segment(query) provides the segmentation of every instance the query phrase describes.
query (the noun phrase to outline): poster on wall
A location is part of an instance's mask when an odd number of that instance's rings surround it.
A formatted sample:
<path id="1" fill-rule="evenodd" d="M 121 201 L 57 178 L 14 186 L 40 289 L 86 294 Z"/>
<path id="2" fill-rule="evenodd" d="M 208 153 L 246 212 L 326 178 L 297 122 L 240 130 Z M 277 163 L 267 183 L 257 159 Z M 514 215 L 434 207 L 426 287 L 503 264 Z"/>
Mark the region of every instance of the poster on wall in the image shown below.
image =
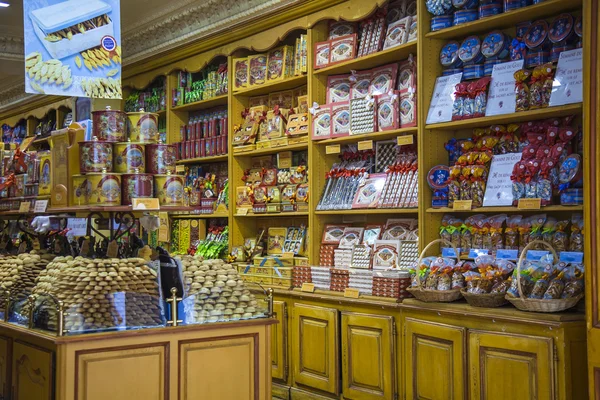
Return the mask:
<path id="1" fill-rule="evenodd" d="M 112 99 L 121 99 L 121 59 L 120 0 L 24 0 L 25 80 L 27 93 Z"/>

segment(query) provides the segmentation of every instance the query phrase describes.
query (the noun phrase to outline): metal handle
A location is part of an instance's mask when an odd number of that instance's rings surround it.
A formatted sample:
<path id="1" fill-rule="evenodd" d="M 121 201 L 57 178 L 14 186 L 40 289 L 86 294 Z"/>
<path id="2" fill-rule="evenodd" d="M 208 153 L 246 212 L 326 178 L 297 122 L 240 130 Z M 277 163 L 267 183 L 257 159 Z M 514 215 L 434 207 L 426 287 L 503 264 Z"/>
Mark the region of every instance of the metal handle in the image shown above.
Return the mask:
<path id="1" fill-rule="evenodd" d="M 5 301 L 4 308 L 5 309 L 4 314 L 4 322 L 8 322 L 9 318 L 9 314 L 10 310 L 11 298 L 10 300 L 11 293 L 9 290 L 5 290 L 4 293 L 5 297 Z"/>
<path id="2" fill-rule="evenodd" d="M 28 318 L 28 327 L 29 329 L 33 329 L 33 319 L 35 303 L 37 297 L 38 296 L 33 294 L 28 296 L 29 309 Z"/>
<path id="3" fill-rule="evenodd" d="M 178 326 L 178 324 L 183 322 L 184 321 L 178 319 L 178 314 L 177 310 L 178 302 L 182 301 L 182 298 L 178 297 L 177 296 L 177 288 L 173 287 L 170 291 L 172 296 L 166 301 L 170 304 L 171 311 L 171 315 L 172 319 L 166 323 L 169 324 L 174 327 Z"/>

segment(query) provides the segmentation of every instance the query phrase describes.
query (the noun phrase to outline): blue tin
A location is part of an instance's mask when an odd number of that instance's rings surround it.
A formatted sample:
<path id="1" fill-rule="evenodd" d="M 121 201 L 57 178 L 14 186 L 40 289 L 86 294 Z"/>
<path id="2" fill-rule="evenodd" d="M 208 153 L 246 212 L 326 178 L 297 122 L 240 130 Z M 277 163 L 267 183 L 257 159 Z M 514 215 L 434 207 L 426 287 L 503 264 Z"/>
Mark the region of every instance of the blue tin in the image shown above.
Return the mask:
<path id="1" fill-rule="evenodd" d="M 538 66 L 544 64 L 548 62 L 550 57 L 550 52 L 541 47 L 534 49 L 529 49 L 525 60 L 525 67 L 530 68 Z"/>
<path id="2" fill-rule="evenodd" d="M 547 38 L 548 32 L 548 24 L 543 20 L 537 20 L 530 25 L 523 38 L 525 43 L 529 49 L 536 49 L 544 45 Z"/>
<path id="3" fill-rule="evenodd" d="M 452 3 L 455 9 L 472 9 L 476 8 L 479 4 L 479 0 L 452 0 Z"/>
<path id="4" fill-rule="evenodd" d="M 493 31 L 486 36 L 482 42 L 481 47 L 481 52 L 487 59 L 491 59 L 495 58 L 500 59 L 506 59 L 509 55 L 509 50 L 511 41 L 510 37 L 501 31 Z"/>
<path id="5" fill-rule="evenodd" d="M 546 0 L 532 0 L 532 4 L 539 4 L 544 2 Z"/>
<path id="6" fill-rule="evenodd" d="M 477 20 L 478 18 L 478 13 L 477 9 L 468 9 L 464 10 L 454 11 L 454 25 L 458 25 Z"/>
<path id="7" fill-rule="evenodd" d="M 462 67 L 462 62 L 458 56 L 458 51 L 460 46 L 459 43 L 455 41 L 451 41 L 442 47 L 440 54 L 440 64 L 445 68 L 457 68 Z"/>
<path id="8" fill-rule="evenodd" d="M 516 35 L 519 39 L 520 38 L 524 37 L 528 29 L 532 22 L 530 21 L 525 21 L 516 25 Z"/>
<path id="9" fill-rule="evenodd" d="M 579 188 L 571 188 L 564 190 L 561 194 L 560 199 L 561 205 L 583 205 L 583 189 Z"/>
<path id="10" fill-rule="evenodd" d="M 504 62 L 503 60 L 495 59 L 489 59 L 484 62 L 484 76 L 491 76 L 492 74 L 494 65 L 499 64 Z"/>
<path id="11" fill-rule="evenodd" d="M 432 32 L 451 27 L 453 26 L 453 16 L 451 15 L 443 15 L 441 16 L 436 16 L 431 18 L 431 30 Z"/>
<path id="12" fill-rule="evenodd" d="M 442 71 L 442 76 L 448 76 L 453 75 L 459 73 L 464 73 L 463 68 L 449 68 L 451 69 L 446 69 Z"/>
<path id="13" fill-rule="evenodd" d="M 574 19 L 571 15 L 567 13 L 563 13 L 555 18 L 548 28 L 548 39 L 553 43 L 558 43 L 563 42 L 569 39 L 574 33 L 574 27 L 575 23 Z"/>
<path id="14" fill-rule="evenodd" d="M 458 51 L 458 55 L 461 61 L 466 64 L 479 64 L 484 61 L 484 57 L 481 51 L 481 40 L 476 36 L 469 36 L 462 42 L 460 46 Z"/>
<path id="15" fill-rule="evenodd" d="M 483 64 L 471 64 L 473 65 L 468 65 L 464 66 L 463 71 L 463 79 L 466 80 L 472 80 L 482 78 L 484 75 L 484 68 Z"/>
<path id="16" fill-rule="evenodd" d="M 503 12 L 503 5 L 501 1 L 496 1 L 491 3 L 479 6 L 479 18 L 484 18 L 500 14 Z"/>
<path id="17" fill-rule="evenodd" d="M 504 0 L 504 12 L 506 12 L 518 9 L 527 5 L 525 1 L 521 0 Z"/>
<path id="18" fill-rule="evenodd" d="M 563 42 L 561 43 L 557 43 L 553 45 L 550 53 L 550 61 L 552 62 L 556 62 L 559 60 L 560 54 L 564 51 L 568 51 L 573 49 L 576 47 L 573 45 L 565 43 L 567 42 Z"/>

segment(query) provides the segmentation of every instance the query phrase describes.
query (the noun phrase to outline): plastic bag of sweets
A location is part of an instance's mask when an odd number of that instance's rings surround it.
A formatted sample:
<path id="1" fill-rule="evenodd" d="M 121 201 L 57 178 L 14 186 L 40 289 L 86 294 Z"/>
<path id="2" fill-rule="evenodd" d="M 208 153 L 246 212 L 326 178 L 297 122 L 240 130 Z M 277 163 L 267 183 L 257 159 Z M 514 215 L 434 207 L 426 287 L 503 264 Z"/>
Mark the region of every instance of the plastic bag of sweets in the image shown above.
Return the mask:
<path id="1" fill-rule="evenodd" d="M 521 253 L 525 247 L 529 244 L 529 239 L 531 231 L 531 217 L 521 219 L 519 226 L 519 253 Z"/>
<path id="2" fill-rule="evenodd" d="M 568 220 L 558 220 L 555 225 L 551 240 L 547 242 L 549 242 L 558 254 L 559 252 L 566 251 L 569 249 L 569 236 L 566 231 L 570 221 Z"/>
<path id="3" fill-rule="evenodd" d="M 564 277 L 564 272 L 561 271 L 557 276 L 551 279 L 547 289 L 542 298 L 546 300 L 555 299 L 559 299 L 563 292 L 565 286 Z"/>
<path id="4" fill-rule="evenodd" d="M 534 285 L 532 275 L 536 267 L 533 263 L 525 261 L 522 266 L 520 274 L 519 274 L 517 269 L 514 270 L 512 277 L 511 285 L 507 291 L 508 296 L 516 298 L 521 297 L 518 289 L 518 281 L 520 280 L 524 296 L 528 297 L 532 290 Z"/>
<path id="5" fill-rule="evenodd" d="M 449 230 L 451 234 L 451 238 L 450 240 L 452 244 L 452 245 L 458 248 L 460 247 L 461 229 L 463 222 L 461 219 L 455 217 L 451 217 L 449 224 L 450 222 Z"/>
<path id="6" fill-rule="evenodd" d="M 447 214 L 445 215 L 444 215 L 441 222 L 440 233 L 440 239 L 445 240 L 450 242 L 451 241 L 450 222 L 453 217 L 452 215 Z"/>
<path id="7" fill-rule="evenodd" d="M 529 298 L 534 299 L 542 299 L 544 295 L 549 287 L 549 285 L 548 274 L 544 274 L 541 278 L 537 279 L 534 284 L 531 292 L 529 296 Z"/>
<path id="8" fill-rule="evenodd" d="M 491 245 L 489 249 L 492 254 L 496 253 L 498 249 L 504 249 L 504 243 L 503 226 L 507 218 L 507 214 L 501 214 L 499 215 L 493 216 L 488 219 L 488 223 L 490 227 L 490 239 Z"/>
<path id="9" fill-rule="evenodd" d="M 465 266 L 464 262 L 463 264 L 459 263 L 454 267 L 452 275 L 452 289 L 461 289 L 465 287 L 465 280 L 464 273 L 468 271 L 469 270 L 467 266 Z"/>
<path id="10" fill-rule="evenodd" d="M 510 276 L 508 279 L 501 281 L 497 281 L 492 288 L 490 292 L 494 294 L 501 293 L 505 294 L 510 287 L 512 283 L 512 279 Z"/>
<path id="11" fill-rule="evenodd" d="M 545 241 L 550 244 L 552 244 L 552 240 L 556 230 L 557 219 L 553 217 L 547 217 L 547 218 L 542 229 L 541 238 Z"/>
<path id="12" fill-rule="evenodd" d="M 471 191 L 472 207 L 478 208 L 483 206 L 483 200 L 485 193 L 487 177 L 487 168 L 481 165 L 471 166 Z"/>
<path id="13" fill-rule="evenodd" d="M 518 152 L 519 146 L 519 140 L 516 134 L 520 126 L 516 124 L 512 124 L 507 126 L 507 130 L 500 137 L 499 141 L 494 150 L 494 154 L 501 154 L 514 153 Z"/>
<path id="14" fill-rule="evenodd" d="M 571 232 L 570 239 L 569 250 L 575 252 L 583 252 L 584 248 L 583 226 L 584 222 L 582 214 L 574 214 L 571 219 Z"/>
<path id="15" fill-rule="evenodd" d="M 516 105 L 515 111 L 525 111 L 529 110 L 530 106 L 530 90 L 528 80 L 531 75 L 530 71 L 524 69 L 514 72 L 515 83 L 515 87 Z"/>
<path id="16" fill-rule="evenodd" d="M 460 200 L 460 180 L 462 169 L 461 165 L 456 165 L 450 168 L 450 174 L 448 186 L 448 207 L 452 208 L 455 200 Z"/>
<path id="17" fill-rule="evenodd" d="M 438 278 L 437 289 L 437 290 L 444 291 L 451 290 L 452 288 L 452 279 L 453 267 L 448 266 L 442 269 L 441 270 Z"/>
<path id="18" fill-rule="evenodd" d="M 537 178 L 540 170 L 540 162 L 535 159 L 526 161 L 526 166 L 525 189 L 525 198 L 539 198 L 538 191 L 538 182 Z"/>
<path id="19" fill-rule="evenodd" d="M 476 85 L 476 81 L 470 82 L 467 87 L 467 92 L 464 98 L 463 105 L 462 119 L 472 119 L 475 115 L 475 107 Z"/>
<path id="20" fill-rule="evenodd" d="M 482 278 L 479 272 L 473 271 L 468 271 L 464 273 L 464 275 L 466 288 L 468 293 L 474 293 L 478 285 L 478 281 Z"/>
<path id="21" fill-rule="evenodd" d="M 565 271 L 565 277 L 566 281 L 564 289 L 561 295 L 561 298 L 572 298 L 577 296 L 584 291 L 583 265 L 570 265 Z"/>
<path id="22" fill-rule="evenodd" d="M 452 115 L 452 120 L 454 121 L 463 119 L 464 111 L 464 106 L 465 100 L 468 94 L 468 82 L 461 82 L 455 86 L 455 96 L 453 104 Z"/>
<path id="23" fill-rule="evenodd" d="M 485 215 L 479 214 L 471 217 L 473 225 L 472 236 L 472 249 L 484 249 L 484 237 L 486 229 L 485 225 L 487 219 Z"/>
<path id="24" fill-rule="evenodd" d="M 522 219 L 522 215 L 513 215 L 508 217 L 506 223 L 506 227 L 504 235 L 505 240 L 504 245 L 504 249 L 519 250 L 519 226 Z"/>
<path id="25" fill-rule="evenodd" d="M 542 240 L 542 229 L 545 223 L 547 218 L 546 214 L 535 215 L 530 217 L 531 230 L 529 234 L 528 243 L 537 240 Z M 544 249 L 541 246 L 540 249 Z"/>
<path id="26" fill-rule="evenodd" d="M 474 228 L 472 220 L 473 216 L 467 218 L 461 228 L 460 248 L 461 254 L 469 254 L 472 244 L 472 233 Z"/>
<path id="27" fill-rule="evenodd" d="M 548 106 L 552 89 L 552 83 L 554 75 L 554 65 L 551 63 L 547 63 L 539 66 L 534 69 L 529 83 L 530 97 L 530 109 L 536 109 L 543 108 Z"/>
<path id="28" fill-rule="evenodd" d="M 520 199 L 525 197 L 525 187 L 526 165 L 524 161 L 520 161 L 515 163 L 511 176 L 512 186 L 513 202 L 513 206 L 517 206 Z"/>
<path id="29" fill-rule="evenodd" d="M 541 201 L 541 205 L 544 206 L 551 205 L 553 202 L 553 185 L 551 179 L 551 172 L 555 165 L 553 161 L 549 157 L 542 160 L 539 176 L 537 182 L 537 194 Z"/>
<path id="30" fill-rule="evenodd" d="M 429 274 L 426 279 L 424 288 L 428 290 L 437 290 L 437 286 L 439 277 L 440 267 L 438 266 L 432 266 L 430 270 Z"/>
<path id="31" fill-rule="evenodd" d="M 471 195 L 471 166 L 466 166 L 461 169 L 461 174 L 459 179 L 460 183 L 460 200 L 472 200 Z"/>
<path id="32" fill-rule="evenodd" d="M 475 95 L 474 108 L 474 117 L 482 117 L 486 115 L 488 87 L 491 81 L 491 77 L 485 77 L 480 79 L 475 83 L 474 88 Z"/>

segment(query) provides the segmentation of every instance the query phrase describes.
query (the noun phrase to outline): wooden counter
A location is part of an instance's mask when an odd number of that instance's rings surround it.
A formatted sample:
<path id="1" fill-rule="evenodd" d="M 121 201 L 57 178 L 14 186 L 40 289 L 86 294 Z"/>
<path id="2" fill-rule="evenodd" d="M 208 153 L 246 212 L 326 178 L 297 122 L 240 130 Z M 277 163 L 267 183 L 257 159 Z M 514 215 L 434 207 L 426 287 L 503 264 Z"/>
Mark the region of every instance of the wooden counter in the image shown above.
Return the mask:
<path id="1" fill-rule="evenodd" d="M 266 400 L 271 398 L 271 325 L 276 324 L 276 320 L 267 318 L 231 323 L 219 323 L 59 337 L 0 322 L 0 399 L 25 400 L 126 400 L 207 399 Z"/>

